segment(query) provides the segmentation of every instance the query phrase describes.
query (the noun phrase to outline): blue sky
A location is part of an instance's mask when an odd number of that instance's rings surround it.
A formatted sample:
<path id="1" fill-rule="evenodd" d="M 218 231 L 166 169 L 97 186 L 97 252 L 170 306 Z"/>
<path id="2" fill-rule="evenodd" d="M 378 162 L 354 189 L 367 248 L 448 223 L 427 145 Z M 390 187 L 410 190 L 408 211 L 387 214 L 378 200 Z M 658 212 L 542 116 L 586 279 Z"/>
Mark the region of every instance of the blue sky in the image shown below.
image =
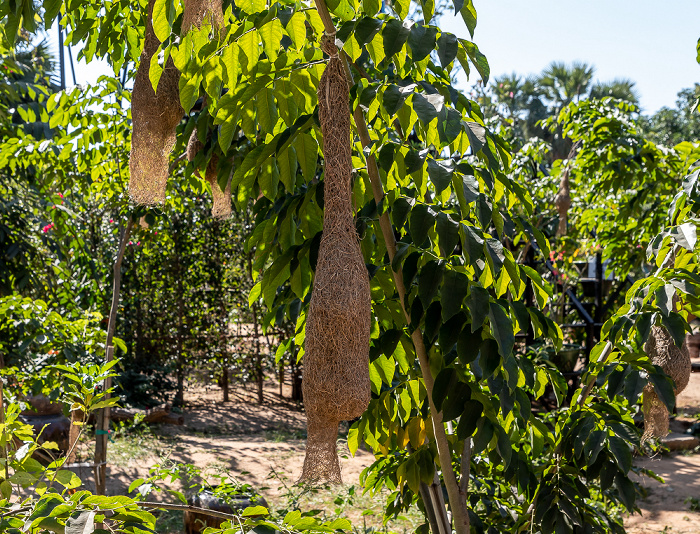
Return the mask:
<path id="1" fill-rule="evenodd" d="M 677 92 L 700 81 L 700 67 L 695 60 L 695 47 L 700 34 L 700 0 L 554 0 L 473 0 L 479 17 L 474 40 L 489 60 L 492 76 L 508 73 L 537 74 L 553 60 L 569 62 L 580 60 L 596 66 L 596 78 L 603 81 L 621 77 L 634 79 L 644 113 L 652 113 L 664 106 L 674 107 Z M 101 74 L 112 73 L 106 64 L 95 63 L 88 65 L 77 64 L 77 83 L 92 83 Z M 461 16 L 454 16 L 451 11 L 443 15 L 440 26 L 461 37 L 470 38 Z M 55 49 L 57 40 L 55 27 L 48 33 Z M 462 74 L 459 86 L 467 88 L 469 83 Z M 71 80 L 70 69 L 66 79 Z"/>
<path id="2" fill-rule="evenodd" d="M 663 106 L 673 107 L 679 90 L 700 82 L 700 67 L 695 60 L 695 47 L 700 35 L 700 0 L 474 0 L 478 20 L 474 40 L 489 61 L 492 76 L 508 73 L 538 74 L 553 60 L 568 62 L 579 60 L 595 65 L 598 80 L 607 81 L 619 77 L 635 80 L 643 111 L 650 114 Z M 451 12 L 442 16 L 441 27 L 461 37 L 470 37 L 460 15 L 456 17 Z"/>

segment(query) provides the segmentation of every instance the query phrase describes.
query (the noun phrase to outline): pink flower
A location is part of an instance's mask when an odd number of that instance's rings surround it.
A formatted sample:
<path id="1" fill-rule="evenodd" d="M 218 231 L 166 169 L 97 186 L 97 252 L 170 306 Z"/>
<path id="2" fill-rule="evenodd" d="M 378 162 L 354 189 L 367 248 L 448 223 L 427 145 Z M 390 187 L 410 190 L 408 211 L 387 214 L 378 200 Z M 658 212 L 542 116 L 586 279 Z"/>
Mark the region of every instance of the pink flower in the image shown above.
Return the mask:
<path id="1" fill-rule="evenodd" d="M 514 93 L 512 92 L 510 92 L 509 95 L 512 99 L 514 95 Z"/>
<path id="2" fill-rule="evenodd" d="M 157 235 L 159 233 L 156 231 L 155 230 L 154 235 Z"/>
<path id="3" fill-rule="evenodd" d="M 130 240 L 129 245 L 133 245 L 133 242 L 131 241 Z"/>
<path id="4" fill-rule="evenodd" d="M 112 223 L 114 222 L 113 219 L 110 219 L 109 222 Z"/>
<path id="5" fill-rule="evenodd" d="M 137 246 L 140 246 L 140 241 L 138 241 L 137 244 Z"/>
<path id="6" fill-rule="evenodd" d="M 64 197 L 62 193 L 58 193 L 58 195 L 62 200 Z"/>

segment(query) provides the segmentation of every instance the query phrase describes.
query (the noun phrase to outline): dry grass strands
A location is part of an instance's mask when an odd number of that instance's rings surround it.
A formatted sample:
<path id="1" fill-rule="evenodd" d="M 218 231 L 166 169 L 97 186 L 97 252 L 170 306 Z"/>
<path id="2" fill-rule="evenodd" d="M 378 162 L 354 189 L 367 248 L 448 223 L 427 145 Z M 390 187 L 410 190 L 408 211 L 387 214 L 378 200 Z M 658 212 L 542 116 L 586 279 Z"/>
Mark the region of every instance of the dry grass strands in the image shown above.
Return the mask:
<path id="1" fill-rule="evenodd" d="M 185 0 L 184 5 L 183 17 L 181 26 L 183 35 L 193 27 L 200 28 L 204 20 L 208 19 L 212 26 L 217 29 L 223 26 L 224 20 L 222 0 Z"/>
<path id="2" fill-rule="evenodd" d="M 230 177 L 225 190 L 222 190 L 218 182 L 218 168 L 219 157 L 215 153 L 211 158 L 206 168 L 205 177 L 212 190 L 213 203 L 212 210 L 212 216 L 217 219 L 225 219 L 230 217 L 232 212 L 231 207 L 231 200 Z M 192 162 L 198 153 L 203 150 L 204 146 L 198 138 L 198 133 L 196 128 L 190 136 L 186 149 L 186 157 L 188 161 Z M 194 171 L 199 175 L 198 171 Z"/>
<path id="3" fill-rule="evenodd" d="M 180 75 L 171 59 L 167 62 L 155 93 L 149 78 L 149 71 L 151 59 L 156 52 L 160 43 L 154 32 L 152 24 L 152 14 L 155 0 L 149 0 L 145 42 L 132 93 L 132 122 L 133 126 L 131 151 L 129 164 L 130 170 L 129 194 L 136 203 L 150 205 L 164 201 L 166 184 L 169 172 L 169 157 L 176 140 L 175 129 L 185 113 L 180 104 L 178 84 Z"/>
<path id="4" fill-rule="evenodd" d="M 691 360 L 685 341 L 681 347 L 676 346 L 672 337 L 664 327 L 653 326 L 645 347 L 645 351 L 653 363 L 660 366 L 675 382 L 674 393 L 677 395 L 685 389 L 689 381 L 691 369 Z M 658 396 L 654 388 L 650 383 L 644 388 L 643 397 L 643 408 L 645 429 L 641 441 L 645 441 L 653 437 L 661 438 L 667 436 L 669 429 L 669 414 L 667 408 Z"/>
<path id="5" fill-rule="evenodd" d="M 304 364 L 303 395 L 307 419 L 308 435 L 305 461 L 300 481 L 341 483 L 341 477 L 336 448 L 337 432 L 340 421 L 352 419 L 361 415 L 367 407 L 371 396 L 369 374 L 369 355 L 371 308 L 369 280 L 355 228 L 351 196 L 351 175 L 352 171 L 348 80 L 332 39 L 325 37 L 321 45 L 331 58 L 321 78 L 318 91 L 319 115 L 324 144 L 324 191 L 325 207 L 323 232 L 307 322 Z"/>

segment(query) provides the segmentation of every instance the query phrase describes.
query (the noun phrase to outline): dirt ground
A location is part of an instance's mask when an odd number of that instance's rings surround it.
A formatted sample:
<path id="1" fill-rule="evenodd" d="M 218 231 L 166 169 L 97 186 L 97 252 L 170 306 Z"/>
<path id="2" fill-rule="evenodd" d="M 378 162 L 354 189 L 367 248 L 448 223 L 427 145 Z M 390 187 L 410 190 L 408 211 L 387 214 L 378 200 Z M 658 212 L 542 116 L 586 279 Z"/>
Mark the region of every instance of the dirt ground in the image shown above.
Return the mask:
<path id="1" fill-rule="evenodd" d="M 301 472 L 304 454 L 305 419 L 300 407 L 289 400 L 290 388 L 285 384 L 283 399 L 279 394 L 278 385 L 270 380 L 266 384 L 264 405 L 258 405 L 253 385 L 247 390 L 239 386 L 231 392 L 231 402 L 221 402 L 221 391 L 216 387 L 191 386 L 187 392 L 183 426 L 165 425 L 115 439 L 110 445 L 110 461 L 107 490 L 110 495 L 125 494 L 132 480 L 147 477 L 151 466 L 170 460 L 192 464 L 204 469 L 211 476 L 222 473 L 228 474 L 261 490 L 274 510 L 298 499 L 302 507 L 324 509 L 329 516 L 344 514 L 356 522 L 369 522 L 380 527 L 384 497 L 360 496 L 361 491 L 353 492 L 353 486 L 359 490 L 360 472 L 374 461 L 373 455 L 361 449 L 353 459 L 348 453 L 340 455 L 345 488 L 302 495 L 293 484 Z M 688 451 L 661 454 L 653 458 L 637 458 L 635 465 L 652 470 L 665 480 L 665 485 L 645 476 L 638 479 L 647 492 L 647 496 L 638 503 L 642 512 L 627 518 L 625 524 L 629 534 L 666 533 L 700 533 L 700 455 Z M 696 419 L 700 413 L 700 373 L 694 373 L 687 389 L 677 400 L 679 419 Z M 418 511 L 388 526 L 394 532 L 410 532 L 423 522 Z M 182 532 L 178 517 L 173 519 L 162 532 Z M 172 497 L 163 493 L 150 495 L 149 499 L 173 501 Z M 91 447 L 87 442 L 84 449 L 86 461 Z M 81 473 L 81 478 L 91 479 L 90 473 Z M 181 484 L 175 483 L 173 489 L 184 490 Z"/>
<path id="2" fill-rule="evenodd" d="M 674 534 L 693 534 L 700 533 L 700 454 L 689 452 L 673 452 L 650 458 L 640 458 L 635 461 L 635 465 L 651 470 L 664 479 L 665 485 L 647 477 L 640 477 L 638 480 L 648 493 L 647 497 L 640 502 L 641 515 L 634 515 L 626 520 L 627 531 L 631 534 L 667 533 Z M 677 397 L 678 420 L 687 420 L 696 419 L 700 412 L 700 373 L 692 373 L 687 389 Z M 680 424 L 671 424 L 671 429 L 681 430 Z"/>

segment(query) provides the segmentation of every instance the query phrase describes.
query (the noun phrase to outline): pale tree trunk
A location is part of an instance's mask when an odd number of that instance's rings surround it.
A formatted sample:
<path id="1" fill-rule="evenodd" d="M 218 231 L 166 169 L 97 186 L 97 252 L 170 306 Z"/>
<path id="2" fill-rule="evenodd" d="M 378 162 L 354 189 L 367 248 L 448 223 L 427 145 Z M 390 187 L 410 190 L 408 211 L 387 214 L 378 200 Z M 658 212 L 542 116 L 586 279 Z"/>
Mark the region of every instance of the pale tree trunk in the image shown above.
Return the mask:
<path id="1" fill-rule="evenodd" d="M 113 269 L 113 293 L 105 345 L 106 349 L 106 364 L 113 360 L 114 349 L 112 343 L 116 326 L 116 322 L 121 290 L 121 267 L 128 240 L 133 224 L 130 216 L 126 226 L 122 231 L 118 250 Z M 107 448 L 110 417 L 110 407 L 105 407 L 98 412 L 96 429 L 95 466 L 96 495 L 105 495 L 106 479 Z M 107 377 L 102 384 L 103 391 L 108 392 L 112 384 L 112 377 Z M 109 399 L 109 392 L 105 396 Z"/>

